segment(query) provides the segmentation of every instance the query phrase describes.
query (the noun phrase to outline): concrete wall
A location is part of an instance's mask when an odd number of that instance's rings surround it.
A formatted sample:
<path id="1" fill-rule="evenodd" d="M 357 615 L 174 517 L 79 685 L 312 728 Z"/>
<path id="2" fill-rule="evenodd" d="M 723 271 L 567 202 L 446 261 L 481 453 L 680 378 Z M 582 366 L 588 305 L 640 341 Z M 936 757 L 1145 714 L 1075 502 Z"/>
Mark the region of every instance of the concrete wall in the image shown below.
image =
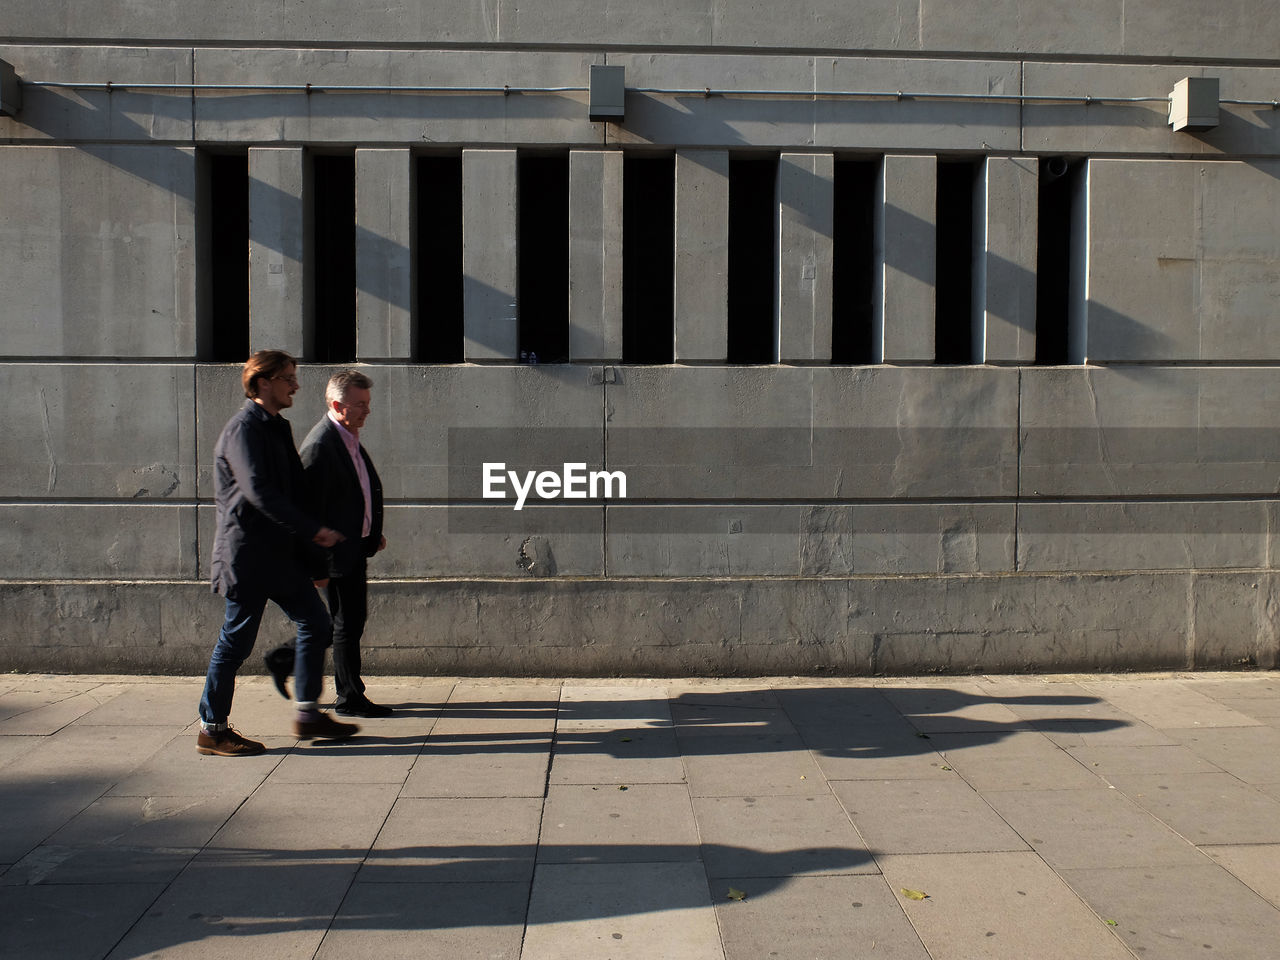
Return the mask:
<path id="1" fill-rule="evenodd" d="M 1172 133 L 1163 102 L 1106 99 L 1164 97 L 1181 76 L 1219 76 L 1223 98 L 1271 100 L 1280 88 L 1280 31 L 1265 4 L 1088 0 L 1084 3 L 824 2 L 799 10 L 728 0 L 470 5 L 235 1 L 210 14 L 50 1 L 9 10 L 0 54 L 26 81 L 112 81 L 113 90 L 25 85 L 23 110 L 0 125 L 0 392 L 26 401 L 0 439 L 0 669 L 203 670 L 221 607 L 205 586 L 213 524 L 211 452 L 220 427 L 241 402 L 238 366 L 205 355 L 210 261 L 206 150 L 248 157 L 248 342 L 300 353 L 302 388 L 290 416 L 298 441 L 320 415 L 327 366 L 317 359 L 311 157 L 319 151 L 355 155 L 355 357 L 376 383 L 364 438 L 385 482 L 389 549 L 374 560 L 368 666 L 381 671 L 596 673 L 886 672 L 1275 665 L 1280 391 L 1280 126 L 1270 105 L 1224 104 L 1215 130 Z M 520 364 L 521 218 L 520 157 L 549 152 L 568 159 L 567 364 Z M 626 365 L 627 279 L 625 157 L 673 157 L 671 365 Z M 744 153 L 778 158 L 769 264 L 775 363 L 729 365 L 735 198 L 731 159 Z M 420 268 L 422 225 L 438 194 L 417 179 L 417 156 L 451 156 L 462 170 L 458 364 L 421 363 L 442 278 Z M 853 312 L 842 294 L 842 159 L 878 163 L 867 246 L 869 364 L 831 364 Z M 519 471 L 578 463 L 627 475 L 626 500 L 496 502 L 483 497 L 481 463 L 494 458 Z M 960 260 L 972 283 L 974 365 L 935 364 L 938 282 Z M 972 250 L 940 248 L 939 158 L 974 160 Z M 1040 161 L 1060 155 L 1085 162 L 1079 223 L 1042 219 Z M 599 62 L 626 67 L 626 119 L 609 125 L 587 117 L 587 70 Z M 511 87 L 511 92 L 189 90 L 128 84 L 209 83 Z M 1072 229 L 1070 309 L 1044 300 L 1041 255 L 1046 231 Z M 1077 365 L 1043 364 L 1049 317 L 1066 318 Z"/>

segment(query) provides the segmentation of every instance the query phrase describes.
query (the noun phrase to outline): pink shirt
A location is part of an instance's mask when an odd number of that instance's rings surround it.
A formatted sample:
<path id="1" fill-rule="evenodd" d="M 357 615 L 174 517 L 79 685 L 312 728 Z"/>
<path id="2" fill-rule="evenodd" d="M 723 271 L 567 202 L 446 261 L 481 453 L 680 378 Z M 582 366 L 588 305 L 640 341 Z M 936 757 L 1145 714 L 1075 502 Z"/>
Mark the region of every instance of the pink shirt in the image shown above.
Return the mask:
<path id="1" fill-rule="evenodd" d="M 362 537 L 368 537 L 371 531 L 372 516 L 371 509 L 371 489 L 367 469 L 361 452 L 358 437 L 354 435 L 342 425 L 330 410 L 328 416 L 337 429 L 350 456 L 360 482 L 364 503 Z"/>

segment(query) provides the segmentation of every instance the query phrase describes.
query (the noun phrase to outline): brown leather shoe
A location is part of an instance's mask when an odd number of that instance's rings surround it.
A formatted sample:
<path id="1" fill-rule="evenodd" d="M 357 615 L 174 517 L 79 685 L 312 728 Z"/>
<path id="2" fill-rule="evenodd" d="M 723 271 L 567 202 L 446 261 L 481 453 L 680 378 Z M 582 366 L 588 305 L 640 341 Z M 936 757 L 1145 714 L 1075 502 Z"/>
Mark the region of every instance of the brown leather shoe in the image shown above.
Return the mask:
<path id="1" fill-rule="evenodd" d="M 207 732 L 203 728 L 199 731 L 197 739 L 197 752 L 204 755 L 227 756 L 227 757 L 260 755 L 265 752 L 265 744 L 244 737 L 229 726 L 224 730 Z"/>
<path id="2" fill-rule="evenodd" d="M 300 711 L 294 725 L 295 733 L 298 739 L 344 739 L 355 735 L 360 729 L 358 725 L 335 720 L 327 714 L 319 711 L 305 712 Z"/>

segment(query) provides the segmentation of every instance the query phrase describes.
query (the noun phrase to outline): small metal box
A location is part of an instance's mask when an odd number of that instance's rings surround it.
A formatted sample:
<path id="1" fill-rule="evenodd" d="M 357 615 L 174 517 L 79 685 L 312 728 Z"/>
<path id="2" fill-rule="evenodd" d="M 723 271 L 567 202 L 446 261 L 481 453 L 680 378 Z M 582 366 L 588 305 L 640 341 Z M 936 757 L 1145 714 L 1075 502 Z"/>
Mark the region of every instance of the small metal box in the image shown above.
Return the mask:
<path id="1" fill-rule="evenodd" d="M 13 66 L 0 59 L 0 115 L 14 117 L 21 108 L 22 103 L 20 81 Z"/>
<path id="2" fill-rule="evenodd" d="M 608 121 L 619 122 L 623 119 L 625 110 L 624 66 L 590 65 L 589 101 L 589 119 L 593 121 Z"/>
<path id="3" fill-rule="evenodd" d="M 1170 98 L 1169 124 L 1174 131 L 1205 131 L 1219 126 L 1219 78 L 1189 77 L 1177 81 Z"/>

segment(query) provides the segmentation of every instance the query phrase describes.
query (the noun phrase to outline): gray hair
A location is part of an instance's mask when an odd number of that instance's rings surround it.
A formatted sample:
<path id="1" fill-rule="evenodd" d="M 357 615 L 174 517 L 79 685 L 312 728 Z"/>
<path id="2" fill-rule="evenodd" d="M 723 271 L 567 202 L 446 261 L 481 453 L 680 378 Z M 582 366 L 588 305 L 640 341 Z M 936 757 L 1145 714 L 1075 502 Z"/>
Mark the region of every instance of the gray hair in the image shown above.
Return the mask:
<path id="1" fill-rule="evenodd" d="M 346 369 L 334 373 L 330 378 L 327 384 L 325 393 L 326 401 L 344 402 L 347 392 L 350 388 L 369 389 L 373 386 L 369 377 L 357 370 L 351 369 Z"/>

